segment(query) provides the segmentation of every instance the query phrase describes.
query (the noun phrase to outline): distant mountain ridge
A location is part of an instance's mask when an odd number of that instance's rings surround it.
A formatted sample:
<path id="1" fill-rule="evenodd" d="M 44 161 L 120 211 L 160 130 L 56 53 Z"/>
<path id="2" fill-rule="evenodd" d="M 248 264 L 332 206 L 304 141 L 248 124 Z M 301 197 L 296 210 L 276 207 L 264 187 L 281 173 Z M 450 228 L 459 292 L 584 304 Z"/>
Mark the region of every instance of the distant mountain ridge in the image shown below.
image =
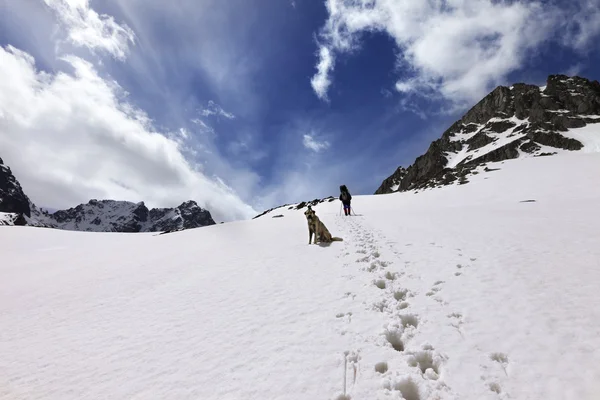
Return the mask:
<path id="1" fill-rule="evenodd" d="M 126 201 L 104 200 L 91 200 L 86 204 L 81 204 L 76 207 L 51 213 L 41 210 L 34 205 L 24 193 L 21 186 L 8 166 L 0 158 L 0 225 L 24 225 L 80 231 L 107 232 L 169 232 L 206 226 L 216 224 L 209 211 L 201 208 L 195 201 L 187 201 L 174 208 L 160 208 L 148 209 L 143 202 L 135 203 Z"/>
<path id="2" fill-rule="evenodd" d="M 381 194 L 468 182 L 467 177 L 476 173 L 489 162 L 496 162 L 526 156 L 541 156 L 552 155 L 562 151 L 577 151 L 581 150 L 600 151 L 600 83 L 576 76 L 549 75 L 546 86 L 540 87 L 523 83 L 515 84 L 511 87 L 499 86 L 490 93 L 443 133 L 441 138 L 432 142 L 426 153 L 416 158 L 415 162 L 407 168 L 400 167 L 381 183 L 375 194 Z M 581 129 L 597 124 L 593 130 Z"/>

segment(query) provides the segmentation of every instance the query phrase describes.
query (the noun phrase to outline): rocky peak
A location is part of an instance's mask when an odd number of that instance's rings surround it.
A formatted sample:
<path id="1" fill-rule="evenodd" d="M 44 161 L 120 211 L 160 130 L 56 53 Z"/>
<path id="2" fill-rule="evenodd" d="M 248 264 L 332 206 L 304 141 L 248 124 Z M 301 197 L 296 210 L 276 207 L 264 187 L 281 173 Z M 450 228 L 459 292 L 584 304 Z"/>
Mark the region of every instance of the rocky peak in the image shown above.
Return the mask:
<path id="1" fill-rule="evenodd" d="M 19 183 L 12 173 L 11 169 L 5 165 L 2 159 L 0 157 L 0 212 L 21 214 L 29 217 L 31 212 L 29 205 L 29 199 L 24 193 Z"/>
<path id="2" fill-rule="evenodd" d="M 570 134 L 590 124 L 600 123 L 600 83 L 583 78 L 563 75 L 550 75 L 544 87 L 521 83 L 514 84 L 510 87 L 500 86 L 493 90 L 443 133 L 440 139 L 432 142 L 426 153 L 418 157 L 412 165 L 405 169 L 401 168 L 385 179 L 375 193 L 380 194 L 448 184 L 455 182 L 466 183 L 466 177 L 474 168 L 487 162 L 495 162 L 527 155 L 532 156 L 550 155 L 560 151 L 574 151 L 583 149 L 584 144 Z"/>
<path id="3" fill-rule="evenodd" d="M 12 173 L 9 167 L 0 159 L 0 225 L 25 225 L 81 231 L 112 232 L 141 232 L 172 231 L 195 228 L 215 224 L 209 211 L 201 208 L 195 201 L 186 201 L 176 208 L 163 208 L 149 210 L 143 202 L 136 203 L 127 201 L 103 200 L 92 199 L 88 203 L 64 210 L 60 210 L 51 214 L 36 207 L 23 192 L 19 183 Z"/>

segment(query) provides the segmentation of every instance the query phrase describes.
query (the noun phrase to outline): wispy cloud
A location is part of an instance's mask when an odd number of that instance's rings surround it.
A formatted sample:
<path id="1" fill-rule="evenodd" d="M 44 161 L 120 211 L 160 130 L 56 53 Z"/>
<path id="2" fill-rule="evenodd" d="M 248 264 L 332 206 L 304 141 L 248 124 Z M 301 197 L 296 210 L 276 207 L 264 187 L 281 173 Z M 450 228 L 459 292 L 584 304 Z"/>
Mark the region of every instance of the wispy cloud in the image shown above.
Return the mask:
<path id="1" fill-rule="evenodd" d="M 215 101 L 210 100 L 205 108 L 200 111 L 200 114 L 205 117 L 213 116 L 217 116 L 217 117 L 221 116 L 228 119 L 235 119 L 235 115 L 229 112 L 227 112 L 220 106 L 214 102 Z"/>
<path id="2" fill-rule="evenodd" d="M 0 80 L 0 108 L 4 120 L 0 127 L 0 146 L 4 160 L 12 166 L 23 186 L 34 202 L 55 208 L 67 207 L 96 198 L 112 198 L 135 201 L 145 200 L 150 206 L 172 206 L 189 199 L 194 199 L 213 213 L 218 221 L 252 217 L 256 211 L 243 202 L 234 191 L 219 178 L 203 175 L 201 166 L 190 163 L 183 154 L 192 135 L 186 128 L 171 132 L 159 132 L 144 112 L 128 102 L 124 92 L 116 82 L 103 79 L 91 63 L 74 56 L 62 57 L 74 69 L 72 74 L 61 72 L 49 74 L 36 70 L 33 57 L 13 47 L 0 48 L 0 75 L 12 78 Z M 252 177 L 240 173 L 241 179 L 251 181 Z"/>
<path id="3" fill-rule="evenodd" d="M 53 10 L 66 30 L 68 39 L 73 44 L 77 46 L 85 47 L 93 51 L 98 50 L 104 51 L 109 53 L 114 57 L 121 60 L 125 59 L 129 50 L 129 45 L 135 43 L 135 37 L 134 33 L 127 25 L 117 23 L 112 16 L 99 14 L 90 7 L 89 0 L 43 0 L 45 4 Z"/>
<path id="4" fill-rule="evenodd" d="M 596 0 L 581 0 L 572 2 L 564 8 L 538 1 L 519 1 L 501 2 L 490 0 L 437 1 L 388 0 L 366 1 L 327 0 L 326 5 L 329 16 L 319 35 L 319 59 L 316 73 L 310 81 L 318 98 L 326 99 L 334 68 L 334 61 L 337 54 L 354 52 L 360 49 L 362 35 L 367 32 L 379 32 L 394 38 L 398 52 L 398 80 L 395 89 L 403 93 L 414 93 L 426 96 L 438 96 L 458 102 L 471 102 L 480 98 L 492 87 L 502 82 L 508 74 L 522 67 L 527 62 L 532 51 L 561 30 L 569 30 L 568 41 L 578 47 L 585 47 L 600 31 L 600 13 Z"/>
<path id="5" fill-rule="evenodd" d="M 324 100 L 327 100 L 327 94 L 328 90 L 331 85 L 331 77 L 330 75 L 334 67 L 334 56 L 332 50 L 325 46 L 320 46 L 319 51 L 319 61 L 316 67 L 317 72 L 311 79 L 311 84 L 318 97 Z"/>
<path id="6" fill-rule="evenodd" d="M 330 146 L 329 142 L 325 141 L 319 141 L 312 135 L 308 134 L 304 134 L 303 137 L 303 143 L 304 147 L 314 152 L 319 152 L 326 149 Z"/>

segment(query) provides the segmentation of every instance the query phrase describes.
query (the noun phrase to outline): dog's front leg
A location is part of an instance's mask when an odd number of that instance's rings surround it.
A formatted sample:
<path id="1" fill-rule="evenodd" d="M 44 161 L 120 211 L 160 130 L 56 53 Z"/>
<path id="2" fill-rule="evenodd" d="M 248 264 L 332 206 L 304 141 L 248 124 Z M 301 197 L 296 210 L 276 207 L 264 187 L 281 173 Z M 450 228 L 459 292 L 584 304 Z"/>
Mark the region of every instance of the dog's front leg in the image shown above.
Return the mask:
<path id="1" fill-rule="evenodd" d="M 317 244 L 317 238 L 320 242 L 320 238 L 319 233 L 320 235 L 319 228 L 319 224 L 316 224 L 315 229 L 315 237 L 314 244 Z"/>
<path id="2" fill-rule="evenodd" d="M 311 242 L 313 233 L 312 230 L 309 229 L 309 239 L 308 243 L 310 246 Z"/>

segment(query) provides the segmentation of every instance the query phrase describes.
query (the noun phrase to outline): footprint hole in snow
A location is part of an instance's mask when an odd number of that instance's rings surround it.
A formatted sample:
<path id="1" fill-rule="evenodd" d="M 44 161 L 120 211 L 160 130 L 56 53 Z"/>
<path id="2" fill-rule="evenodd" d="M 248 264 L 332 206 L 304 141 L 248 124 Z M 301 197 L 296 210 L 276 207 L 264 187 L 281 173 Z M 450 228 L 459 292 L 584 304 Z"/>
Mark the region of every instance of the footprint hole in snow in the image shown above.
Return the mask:
<path id="1" fill-rule="evenodd" d="M 498 352 L 490 354 L 490 357 L 492 360 L 502 364 L 504 364 L 508 363 L 508 357 L 506 354 Z"/>
<path id="2" fill-rule="evenodd" d="M 382 279 L 381 279 L 374 281 L 375 286 L 376 286 L 380 289 L 385 289 L 386 287 L 386 281 Z"/>
<path id="3" fill-rule="evenodd" d="M 409 303 L 407 302 L 400 302 L 402 303 L 398 304 L 397 309 L 400 310 L 405 309 L 409 307 Z"/>
<path id="4" fill-rule="evenodd" d="M 455 275 L 456 276 L 460 276 L 461 274 L 461 272 L 455 272 L 454 276 Z"/>
<path id="5" fill-rule="evenodd" d="M 374 251 L 372 254 L 372 255 L 374 258 L 378 258 L 380 257 L 380 253 L 378 251 Z"/>
<path id="6" fill-rule="evenodd" d="M 349 394 L 343 395 L 345 394 L 341 394 L 339 395 L 334 399 L 337 400 L 351 400 L 351 396 Z"/>
<path id="7" fill-rule="evenodd" d="M 398 274 L 387 271 L 385 275 L 385 278 L 389 280 L 395 280 Z"/>
<path id="8" fill-rule="evenodd" d="M 459 264 L 458 263 L 456 267 L 459 269 L 463 268 L 463 265 Z"/>
<path id="9" fill-rule="evenodd" d="M 336 313 L 336 318 L 341 318 L 345 316 L 345 314 L 343 313 L 338 313 L 337 315 Z"/>
<path id="10" fill-rule="evenodd" d="M 394 349 L 395 350 L 399 352 L 403 352 L 405 348 L 404 342 L 401 338 L 401 332 L 397 331 L 393 330 L 395 331 L 387 331 L 386 333 L 386 337 L 387 341 L 391 344 Z"/>
<path id="11" fill-rule="evenodd" d="M 402 289 L 394 292 L 394 296 L 395 300 L 399 301 L 403 301 L 406 299 L 408 292 L 406 289 Z"/>
<path id="12" fill-rule="evenodd" d="M 424 375 L 428 369 L 432 369 L 435 373 L 439 375 L 439 364 L 434 361 L 433 355 L 431 351 L 418 351 L 408 358 L 407 362 L 410 366 L 419 368 Z"/>
<path id="13" fill-rule="evenodd" d="M 405 400 L 421 400 L 421 397 L 419 393 L 419 389 L 417 384 L 410 377 L 401 380 L 395 383 L 393 387 L 397 390 L 401 392 L 402 396 Z"/>
<path id="14" fill-rule="evenodd" d="M 434 286 L 437 285 L 444 283 L 444 281 L 439 280 L 435 282 L 434 285 Z"/>
<path id="15" fill-rule="evenodd" d="M 383 374 L 387 372 L 388 370 L 388 366 L 387 362 L 380 362 L 375 365 L 375 371 L 381 374 Z"/>
<path id="16" fill-rule="evenodd" d="M 417 316 L 409 314 L 405 315 L 401 315 L 400 317 L 402 325 L 405 328 L 411 326 L 415 328 L 418 326 L 419 321 L 417 317 Z"/>
<path id="17" fill-rule="evenodd" d="M 490 390 L 498 394 L 502 393 L 501 392 L 501 388 L 499 384 L 495 382 L 491 382 L 493 383 L 489 383 L 489 385 L 488 385 Z"/>

